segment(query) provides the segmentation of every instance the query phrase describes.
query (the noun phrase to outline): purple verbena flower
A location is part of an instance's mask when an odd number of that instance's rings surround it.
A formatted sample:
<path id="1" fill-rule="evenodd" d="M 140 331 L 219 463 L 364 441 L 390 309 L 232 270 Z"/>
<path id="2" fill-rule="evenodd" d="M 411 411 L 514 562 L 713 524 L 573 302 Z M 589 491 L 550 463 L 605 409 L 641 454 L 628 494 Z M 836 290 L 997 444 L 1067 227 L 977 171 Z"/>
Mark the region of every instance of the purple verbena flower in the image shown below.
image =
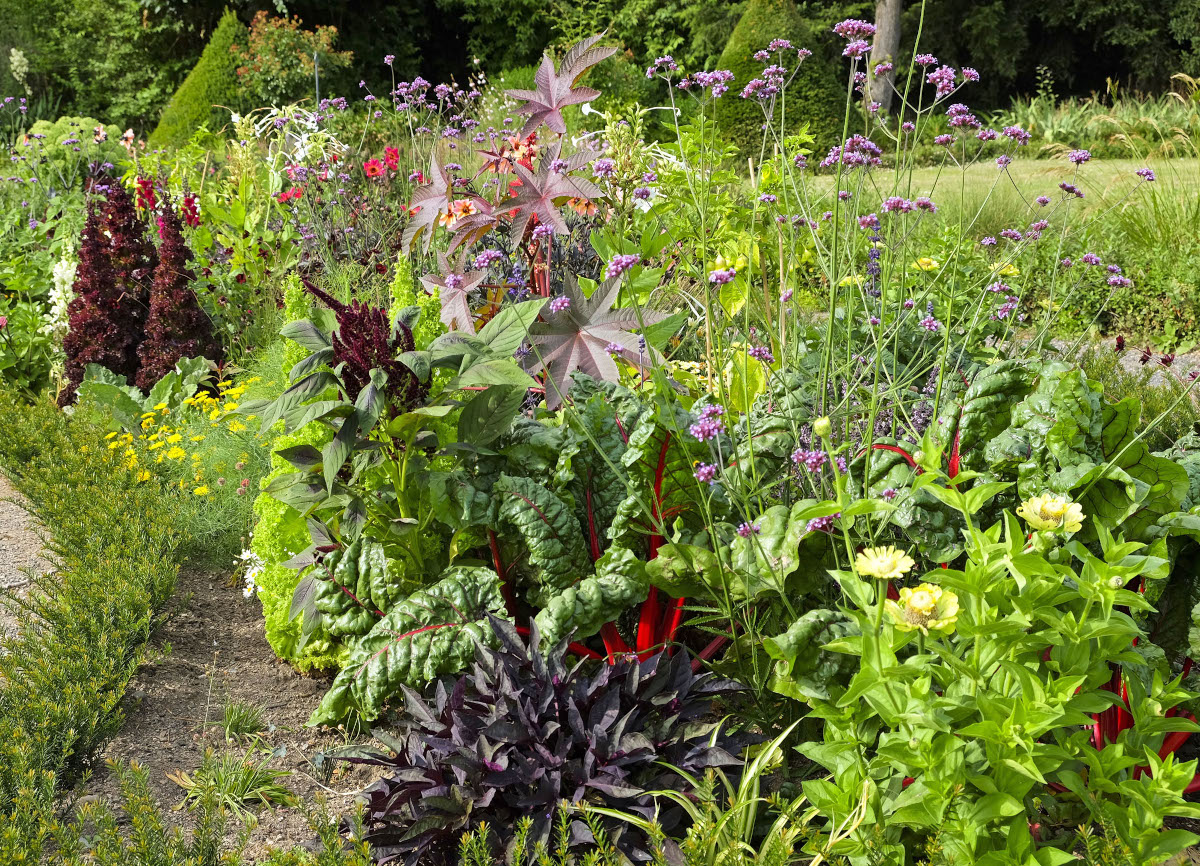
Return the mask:
<path id="1" fill-rule="evenodd" d="M 714 484 L 718 473 L 718 466 L 714 464 L 699 463 L 696 467 L 694 474 L 695 478 L 701 483 Z"/>
<path id="2" fill-rule="evenodd" d="M 617 254 L 608 265 L 606 269 L 606 277 L 611 279 L 619 276 L 627 271 L 640 261 L 640 256 L 636 254 Z"/>
<path id="3" fill-rule="evenodd" d="M 802 465 L 811 473 L 816 473 L 821 469 L 827 459 L 827 455 L 824 451 L 816 450 L 806 450 L 798 447 L 791 455 L 792 462 L 798 465 Z"/>
<path id="4" fill-rule="evenodd" d="M 746 538 L 759 533 L 761 528 L 759 524 L 755 523 L 744 522 L 737 528 L 737 533 L 741 538 Z"/>
<path id="5" fill-rule="evenodd" d="M 721 285 L 731 282 L 736 276 L 736 269 L 732 268 L 710 271 L 709 278 L 710 283 Z"/>
<path id="6" fill-rule="evenodd" d="M 875 25 L 860 19 L 846 19 L 834 26 L 833 32 L 849 41 L 872 37 L 876 32 Z"/>
<path id="7" fill-rule="evenodd" d="M 567 310 L 571 304 L 570 298 L 564 296 L 560 296 L 551 300 L 549 304 L 549 308 L 552 313 L 558 313 Z"/>

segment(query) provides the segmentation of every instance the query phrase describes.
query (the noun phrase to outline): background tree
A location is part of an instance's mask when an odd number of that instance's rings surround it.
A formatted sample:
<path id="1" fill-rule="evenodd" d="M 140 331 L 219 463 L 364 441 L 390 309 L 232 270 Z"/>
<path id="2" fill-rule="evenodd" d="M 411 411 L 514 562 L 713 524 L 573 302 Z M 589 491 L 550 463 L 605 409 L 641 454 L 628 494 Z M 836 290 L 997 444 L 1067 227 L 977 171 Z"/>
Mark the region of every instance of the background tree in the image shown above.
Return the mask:
<path id="1" fill-rule="evenodd" d="M 903 0 L 877 0 L 875 11 L 874 22 L 877 29 L 873 44 L 871 59 L 871 66 L 887 61 L 896 62 L 900 47 Z M 895 75 L 894 69 L 873 79 L 869 89 L 868 100 L 879 103 L 882 112 L 890 112 L 892 104 Z"/>

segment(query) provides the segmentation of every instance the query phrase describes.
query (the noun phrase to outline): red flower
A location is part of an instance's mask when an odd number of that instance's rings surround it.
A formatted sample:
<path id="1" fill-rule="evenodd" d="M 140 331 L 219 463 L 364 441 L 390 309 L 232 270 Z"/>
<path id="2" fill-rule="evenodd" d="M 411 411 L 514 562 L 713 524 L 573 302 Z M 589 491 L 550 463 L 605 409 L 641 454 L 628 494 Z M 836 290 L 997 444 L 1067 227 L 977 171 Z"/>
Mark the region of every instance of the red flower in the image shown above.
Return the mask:
<path id="1" fill-rule="evenodd" d="M 297 200 L 301 198 L 303 193 L 302 188 L 297 187 L 293 187 L 288 190 L 281 193 L 275 198 L 281 204 L 288 202 L 290 200 Z"/>
<path id="2" fill-rule="evenodd" d="M 399 163 L 399 152 L 397 148 L 393 147 L 385 147 L 384 152 L 384 160 L 388 168 L 394 171 L 398 169 Z"/>
<path id="3" fill-rule="evenodd" d="M 184 223 L 190 227 L 196 227 L 200 225 L 200 217 L 195 194 L 187 194 L 182 198 L 181 213 Z"/>
<path id="4" fill-rule="evenodd" d="M 385 172 L 384 164 L 377 159 L 372 159 L 363 163 L 364 170 L 368 177 L 372 178 L 382 176 Z"/>
<path id="5" fill-rule="evenodd" d="M 140 177 L 135 181 L 136 193 L 136 203 L 138 208 L 149 210 L 153 210 L 157 204 L 153 183 L 150 179 Z"/>

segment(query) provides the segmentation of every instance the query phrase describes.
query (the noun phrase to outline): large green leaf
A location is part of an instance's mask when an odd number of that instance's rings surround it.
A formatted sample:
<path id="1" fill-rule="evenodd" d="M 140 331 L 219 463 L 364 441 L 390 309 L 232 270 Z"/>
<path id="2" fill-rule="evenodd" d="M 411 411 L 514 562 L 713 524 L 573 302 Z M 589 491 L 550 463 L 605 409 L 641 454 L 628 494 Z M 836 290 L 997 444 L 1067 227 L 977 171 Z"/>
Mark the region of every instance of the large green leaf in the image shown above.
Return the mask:
<path id="1" fill-rule="evenodd" d="M 776 660 L 768 685 L 774 691 L 796 700 L 804 701 L 833 699 L 843 690 L 858 665 L 856 656 L 821 649 L 826 643 L 859 633 L 857 626 L 843 614 L 835 610 L 815 609 L 807 612 L 784 633 L 764 640 L 763 645 L 769 656 Z"/>
<path id="2" fill-rule="evenodd" d="M 476 641 L 494 646 L 495 638 L 487 619 L 488 613 L 500 615 L 504 606 L 498 575 L 487 568 L 452 567 L 443 572 L 438 582 L 398 603 L 355 647 L 349 660 L 308 722 L 309 726 L 338 724 L 353 713 L 368 721 L 378 717 L 389 700 L 399 693 L 401 685 L 419 687 L 440 675 L 461 671 L 474 656 Z"/>
<path id="3" fill-rule="evenodd" d="M 401 562 L 387 560 L 382 544 L 359 538 L 348 547 L 331 552 L 321 564 L 329 579 L 319 580 L 314 584 L 314 606 L 322 614 L 327 630 L 336 637 L 365 635 L 403 595 Z"/>
<path id="4" fill-rule="evenodd" d="M 531 564 L 535 567 L 537 584 L 530 590 L 530 597 L 537 604 L 592 573 L 592 561 L 572 506 L 531 478 L 502 474 L 492 490 L 498 501 L 500 518 L 517 532 Z"/>
<path id="5" fill-rule="evenodd" d="M 646 599 L 649 588 L 645 564 L 629 550 L 613 547 L 596 564 L 596 575 L 585 579 L 550 599 L 534 619 L 543 643 L 551 647 L 569 635 L 578 640 L 596 634 L 605 623 L 615 620 L 628 609 Z"/>

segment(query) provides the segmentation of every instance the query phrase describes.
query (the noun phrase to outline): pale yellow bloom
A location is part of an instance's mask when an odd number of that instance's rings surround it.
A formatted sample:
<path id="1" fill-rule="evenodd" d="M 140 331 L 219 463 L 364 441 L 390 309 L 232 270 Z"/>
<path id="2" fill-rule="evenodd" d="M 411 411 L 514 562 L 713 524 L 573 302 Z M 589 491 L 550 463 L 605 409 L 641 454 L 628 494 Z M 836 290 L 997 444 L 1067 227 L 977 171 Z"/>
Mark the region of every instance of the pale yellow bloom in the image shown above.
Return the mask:
<path id="1" fill-rule="evenodd" d="M 940 266 L 939 262 L 930 257 L 921 257 L 911 264 L 911 268 L 923 271 L 930 271 L 937 270 Z"/>
<path id="2" fill-rule="evenodd" d="M 178 433 L 175 433 L 167 437 L 166 442 L 173 444 L 178 443 L 182 441 L 182 435 Z"/>
<path id="3" fill-rule="evenodd" d="M 900 578 L 914 567 L 915 561 L 905 552 L 892 546 L 868 548 L 857 554 L 856 567 L 859 574 L 884 580 L 892 580 Z"/>
<path id="4" fill-rule="evenodd" d="M 1061 496 L 1055 495 L 1044 495 L 1034 497 L 1024 502 L 1017 510 L 1017 515 L 1021 517 L 1035 530 L 1062 530 L 1068 533 L 1075 533 L 1081 529 L 1084 516 L 1081 505 Z"/>
<path id="5" fill-rule="evenodd" d="M 998 276 L 1009 277 L 1019 276 L 1020 272 L 1016 266 L 1010 263 L 1006 265 L 997 271 Z"/>
<path id="6" fill-rule="evenodd" d="M 166 454 L 166 458 L 173 460 L 182 460 L 186 455 L 186 451 L 178 446 L 174 446 Z"/>
<path id="7" fill-rule="evenodd" d="M 199 496 L 203 496 L 209 494 L 209 487 L 202 485 L 193 489 L 193 494 Z"/>
<path id="8" fill-rule="evenodd" d="M 898 601 L 885 601 L 885 607 L 897 628 L 904 631 L 920 630 L 924 634 L 934 631 L 950 634 L 954 631 L 959 609 L 957 594 L 932 584 L 922 583 L 915 587 L 900 588 Z"/>

